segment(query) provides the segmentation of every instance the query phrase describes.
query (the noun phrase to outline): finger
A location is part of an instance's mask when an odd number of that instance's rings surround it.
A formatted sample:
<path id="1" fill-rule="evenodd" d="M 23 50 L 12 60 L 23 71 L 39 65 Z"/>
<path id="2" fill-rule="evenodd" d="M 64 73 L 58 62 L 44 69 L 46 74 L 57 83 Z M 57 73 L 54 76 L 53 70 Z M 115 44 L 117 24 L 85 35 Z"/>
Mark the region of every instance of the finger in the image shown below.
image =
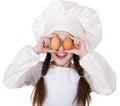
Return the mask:
<path id="1" fill-rule="evenodd" d="M 52 49 L 48 50 L 48 52 L 52 53 L 57 51 L 55 50 L 50 50 Z"/>
<path id="2" fill-rule="evenodd" d="M 70 35 L 68 35 L 64 38 L 72 38 L 70 39 L 74 40 L 74 37 Z"/>
<path id="3" fill-rule="evenodd" d="M 76 41 L 77 48 L 78 47 L 80 47 L 81 43 L 79 39 Z"/>
<path id="4" fill-rule="evenodd" d="M 45 44 L 46 47 L 49 47 L 50 43 L 49 41 L 46 41 Z"/>
<path id="5" fill-rule="evenodd" d="M 63 52 L 70 53 L 74 53 L 74 50 L 72 49 L 70 50 L 66 50 Z"/>
<path id="6" fill-rule="evenodd" d="M 52 34 L 51 36 L 50 34 L 50 38 L 54 37 L 58 37 L 60 35 L 56 34 Z"/>
<path id="7" fill-rule="evenodd" d="M 53 50 L 49 48 L 50 49 L 46 49 L 46 52 L 51 53 L 56 52 L 56 50 Z"/>
<path id="8" fill-rule="evenodd" d="M 46 40 L 45 38 L 44 45 L 45 48 L 49 47 L 50 43 L 50 41 L 48 38 Z"/>
<path id="9" fill-rule="evenodd" d="M 78 47 L 77 40 L 75 37 L 74 42 L 75 47 L 79 48 Z"/>
<path id="10" fill-rule="evenodd" d="M 76 48 L 80 48 L 81 44 L 81 42 L 79 38 L 75 38 L 74 43 Z"/>
<path id="11" fill-rule="evenodd" d="M 68 53 L 70 53 L 78 55 L 80 54 L 79 51 L 80 53 L 79 49 L 75 48 L 74 49 L 66 51 Z"/>
<path id="12" fill-rule="evenodd" d="M 46 48 L 46 45 L 44 40 L 43 43 L 43 48 Z"/>
<path id="13" fill-rule="evenodd" d="M 80 43 L 84 43 L 84 40 L 80 38 L 78 38 L 78 39 Z"/>
<path id="14" fill-rule="evenodd" d="M 56 52 L 54 51 L 56 50 L 52 50 L 48 48 L 44 48 L 44 53 Z"/>

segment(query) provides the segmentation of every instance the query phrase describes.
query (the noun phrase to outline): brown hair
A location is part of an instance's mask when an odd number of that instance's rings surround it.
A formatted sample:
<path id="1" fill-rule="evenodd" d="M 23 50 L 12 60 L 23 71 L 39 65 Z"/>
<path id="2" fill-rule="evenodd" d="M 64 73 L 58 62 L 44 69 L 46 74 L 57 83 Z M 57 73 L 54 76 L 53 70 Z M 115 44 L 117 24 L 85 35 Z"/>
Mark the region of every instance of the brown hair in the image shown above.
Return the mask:
<path id="1" fill-rule="evenodd" d="M 44 100 L 46 95 L 45 90 L 44 76 L 45 76 L 48 70 L 51 58 L 50 52 L 49 54 L 48 52 L 42 66 L 41 77 L 36 84 L 34 89 L 32 93 L 33 96 L 32 101 L 32 105 L 35 106 L 35 104 L 38 106 L 42 106 Z"/>
<path id="2" fill-rule="evenodd" d="M 77 94 L 74 101 L 77 99 L 77 103 L 81 105 L 79 106 L 86 106 L 86 102 L 88 105 L 89 106 L 89 105 L 91 98 L 90 94 L 91 90 L 91 89 L 87 81 L 84 76 L 84 70 L 81 65 L 80 66 L 79 59 L 80 59 L 78 55 L 74 54 L 73 56 L 73 60 L 74 62 L 75 68 L 80 77 L 78 84 L 77 93 Z"/>
<path id="3" fill-rule="evenodd" d="M 84 76 L 84 70 L 79 63 L 79 56 L 74 54 L 73 56 L 73 60 L 74 62 L 75 68 L 80 77 L 78 84 L 78 87 L 76 96 L 73 102 L 76 100 L 77 100 L 77 104 L 80 104 L 80 106 L 85 106 L 87 102 L 89 106 L 90 99 L 91 101 L 91 97 L 90 95 L 91 89 L 87 81 Z M 47 53 L 45 60 L 43 63 L 41 74 L 42 75 L 40 79 L 38 81 L 33 91 L 32 96 L 32 106 L 38 105 L 36 106 L 42 106 L 42 105 L 44 101 L 46 96 L 46 92 L 44 91 L 46 91 L 44 81 L 44 77 L 46 74 L 48 70 L 51 58 L 51 57 L 50 53 Z"/>

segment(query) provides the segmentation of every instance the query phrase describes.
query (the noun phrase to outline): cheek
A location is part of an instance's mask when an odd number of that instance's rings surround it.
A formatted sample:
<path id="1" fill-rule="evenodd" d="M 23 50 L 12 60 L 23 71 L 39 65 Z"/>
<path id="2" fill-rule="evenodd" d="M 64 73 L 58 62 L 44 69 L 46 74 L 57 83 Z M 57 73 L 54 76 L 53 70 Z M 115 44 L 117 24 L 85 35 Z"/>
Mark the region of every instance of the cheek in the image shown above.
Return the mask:
<path id="1" fill-rule="evenodd" d="M 51 53 L 52 60 L 57 61 L 58 59 L 55 53 Z"/>
<path id="2" fill-rule="evenodd" d="M 53 53 L 51 53 L 52 58 L 56 57 L 55 56 L 55 54 Z"/>
<path id="3" fill-rule="evenodd" d="M 73 54 L 68 54 L 68 59 L 71 60 L 73 56 Z"/>

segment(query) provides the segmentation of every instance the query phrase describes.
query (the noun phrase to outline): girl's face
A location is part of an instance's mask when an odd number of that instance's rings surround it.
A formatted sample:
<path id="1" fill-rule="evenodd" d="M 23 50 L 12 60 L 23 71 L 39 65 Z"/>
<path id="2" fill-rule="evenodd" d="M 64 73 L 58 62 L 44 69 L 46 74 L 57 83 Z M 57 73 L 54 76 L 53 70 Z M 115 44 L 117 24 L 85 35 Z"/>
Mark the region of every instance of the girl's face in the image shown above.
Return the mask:
<path id="1" fill-rule="evenodd" d="M 55 52 L 51 53 L 51 55 L 53 59 L 54 64 L 58 66 L 67 67 L 69 67 L 71 63 L 71 58 L 72 60 L 73 53 L 69 53 L 65 52 L 63 48 L 62 43 L 61 44 L 61 45 L 59 49 Z M 59 37 L 61 41 L 62 42 L 65 38 L 67 36 L 72 36 L 68 33 L 63 31 L 57 31 L 52 34 L 57 34 Z"/>

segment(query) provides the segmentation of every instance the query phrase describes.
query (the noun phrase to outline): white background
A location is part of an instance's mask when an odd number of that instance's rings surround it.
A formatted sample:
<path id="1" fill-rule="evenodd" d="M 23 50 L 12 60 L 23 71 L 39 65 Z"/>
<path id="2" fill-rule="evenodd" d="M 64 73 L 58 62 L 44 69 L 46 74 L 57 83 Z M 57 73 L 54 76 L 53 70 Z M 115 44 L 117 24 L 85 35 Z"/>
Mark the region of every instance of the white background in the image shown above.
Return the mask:
<path id="1" fill-rule="evenodd" d="M 34 21 L 36 17 L 40 15 L 44 9 L 51 0 L 0 0 L 0 106 L 31 106 L 30 99 L 31 93 L 33 88 L 29 87 L 25 87 L 18 89 L 9 89 L 5 87 L 2 81 L 3 81 L 3 75 L 7 67 L 12 61 L 18 50 L 20 50 L 23 46 L 27 44 L 31 44 L 33 47 L 35 44 L 35 42 L 32 30 L 31 28 Z M 115 72 L 116 74 L 117 80 L 117 84 L 115 92 L 114 92 L 110 95 L 102 95 L 94 93 L 92 93 L 92 102 L 91 106 L 120 106 L 119 97 L 120 99 L 120 46 L 119 48 L 120 42 L 120 28 L 120 9 L 119 0 L 73 0 L 79 2 L 80 5 L 85 5 L 90 7 L 93 8 L 98 11 L 102 23 L 103 29 L 103 37 L 101 42 L 96 49 L 96 51 L 103 55 L 106 59 Z"/>

